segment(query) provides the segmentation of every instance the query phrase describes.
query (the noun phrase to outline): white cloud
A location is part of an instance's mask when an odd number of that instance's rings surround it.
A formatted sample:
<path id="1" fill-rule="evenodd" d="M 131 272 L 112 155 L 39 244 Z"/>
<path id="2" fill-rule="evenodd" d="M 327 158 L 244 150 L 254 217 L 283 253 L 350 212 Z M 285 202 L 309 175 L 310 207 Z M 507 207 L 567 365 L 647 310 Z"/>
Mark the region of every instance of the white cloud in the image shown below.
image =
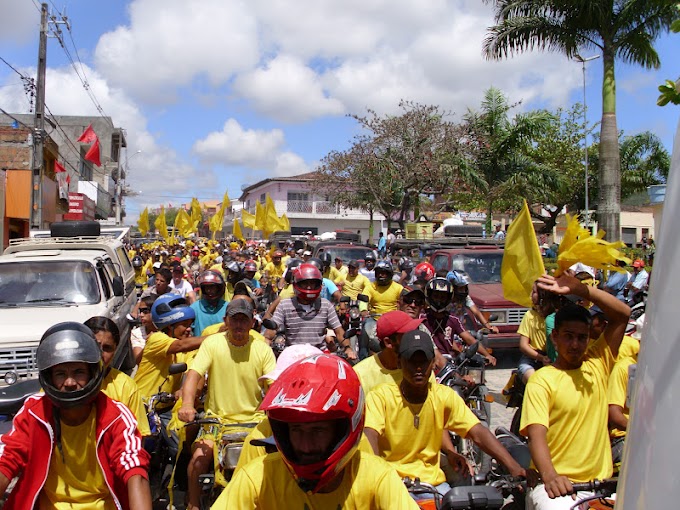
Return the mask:
<path id="1" fill-rule="evenodd" d="M 190 5 L 184 0 L 135 0 L 129 5 L 131 26 L 120 26 L 100 38 L 95 54 L 96 65 L 112 84 L 124 87 L 128 92 L 149 102 L 173 101 L 178 87 L 188 85 L 198 76 L 206 76 L 212 85 L 218 85 L 226 81 L 236 72 L 250 68 L 258 62 L 257 28 L 255 20 L 247 9 L 247 4 L 239 1 L 203 0 L 198 4 Z"/>
<path id="2" fill-rule="evenodd" d="M 37 39 L 37 34 L 39 30 L 40 20 L 40 11 L 32 1 L 20 0 L 0 0 L 0 34 L 0 40 L 24 43 L 30 40 Z"/>
<path id="3" fill-rule="evenodd" d="M 258 111 L 283 122 L 299 122 L 328 115 L 339 115 L 345 112 L 341 102 L 336 99 L 329 98 L 324 90 L 319 76 L 299 59 L 288 55 L 280 55 L 272 60 L 264 67 L 253 71 L 238 78 L 235 83 L 234 90 L 242 96 L 252 100 L 254 106 Z"/>
<path id="4" fill-rule="evenodd" d="M 221 164 L 227 166 L 243 166 L 255 168 L 270 164 L 274 161 L 284 142 L 284 132 L 278 129 L 268 131 L 245 129 L 234 119 L 229 119 L 224 125 L 222 131 L 209 133 L 204 139 L 195 142 L 192 149 L 194 153 L 206 163 Z"/>
<path id="5" fill-rule="evenodd" d="M 283 177 L 297 175 L 311 171 L 312 167 L 306 163 L 300 156 L 292 152 L 287 151 L 280 154 L 276 157 L 276 164 L 273 172 L 276 177 Z"/>

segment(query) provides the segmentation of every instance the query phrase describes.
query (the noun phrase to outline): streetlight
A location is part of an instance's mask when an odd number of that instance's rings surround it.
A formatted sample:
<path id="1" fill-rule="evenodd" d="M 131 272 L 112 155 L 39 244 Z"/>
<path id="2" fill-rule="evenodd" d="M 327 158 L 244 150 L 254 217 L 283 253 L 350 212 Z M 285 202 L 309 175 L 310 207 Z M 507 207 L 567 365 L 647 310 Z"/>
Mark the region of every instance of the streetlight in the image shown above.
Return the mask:
<path id="1" fill-rule="evenodd" d="M 590 229 L 589 220 L 589 183 L 588 160 L 587 119 L 586 92 L 586 63 L 601 57 L 599 54 L 585 58 L 578 54 L 575 54 L 575 59 L 582 63 L 583 87 L 583 106 L 584 128 L 585 176 L 585 224 L 586 228 Z"/>
<path id="2" fill-rule="evenodd" d="M 116 225 L 121 225 L 122 202 L 123 194 L 122 177 L 123 173 L 119 170 L 115 189 L 116 207 L 115 211 L 116 219 Z M 125 171 L 127 174 L 129 161 L 143 151 L 139 149 L 129 156 L 126 149 Z"/>

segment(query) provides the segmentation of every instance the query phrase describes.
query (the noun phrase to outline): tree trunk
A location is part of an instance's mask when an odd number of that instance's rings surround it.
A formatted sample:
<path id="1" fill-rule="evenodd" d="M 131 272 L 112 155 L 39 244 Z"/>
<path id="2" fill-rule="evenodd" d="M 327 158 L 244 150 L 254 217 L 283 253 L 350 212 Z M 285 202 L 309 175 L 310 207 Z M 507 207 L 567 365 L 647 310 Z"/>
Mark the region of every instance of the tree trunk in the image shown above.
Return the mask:
<path id="1" fill-rule="evenodd" d="M 374 233 L 374 211 L 372 207 L 369 207 L 369 237 L 367 242 L 370 243 L 373 237 Z"/>
<path id="2" fill-rule="evenodd" d="M 619 144 L 616 117 L 616 95 L 614 65 L 614 53 L 606 48 L 603 57 L 604 73 L 602 93 L 603 103 L 603 109 L 601 125 L 599 152 L 599 197 L 597 210 L 598 216 L 599 228 L 606 231 L 605 240 L 614 241 L 621 239 L 620 212 L 621 182 Z"/>

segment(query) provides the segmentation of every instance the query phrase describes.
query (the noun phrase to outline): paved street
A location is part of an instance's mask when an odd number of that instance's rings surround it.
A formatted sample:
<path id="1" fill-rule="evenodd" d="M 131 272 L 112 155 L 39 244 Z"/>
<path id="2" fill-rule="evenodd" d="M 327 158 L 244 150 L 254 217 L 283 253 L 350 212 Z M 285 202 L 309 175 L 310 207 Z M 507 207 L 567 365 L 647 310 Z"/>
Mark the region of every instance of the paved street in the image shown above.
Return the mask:
<path id="1" fill-rule="evenodd" d="M 518 350 L 508 350 L 502 351 L 498 350 L 493 353 L 499 361 L 497 367 L 486 371 L 487 385 L 491 394 L 494 396 L 495 402 L 491 404 L 492 411 L 491 426 L 491 430 L 495 431 L 496 427 L 503 426 L 509 429 L 511 421 L 516 409 L 512 408 L 506 408 L 504 400 L 501 393 L 509 378 L 512 370 L 516 368 L 520 356 Z"/>

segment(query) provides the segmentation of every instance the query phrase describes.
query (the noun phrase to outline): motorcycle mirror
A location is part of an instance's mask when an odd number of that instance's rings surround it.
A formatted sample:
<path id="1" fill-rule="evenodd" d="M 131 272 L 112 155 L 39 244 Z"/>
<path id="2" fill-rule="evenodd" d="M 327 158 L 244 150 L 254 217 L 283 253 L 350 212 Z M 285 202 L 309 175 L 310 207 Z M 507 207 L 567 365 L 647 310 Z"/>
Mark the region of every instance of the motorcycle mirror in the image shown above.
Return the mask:
<path id="1" fill-rule="evenodd" d="M 266 329 L 273 330 L 277 330 L 278 326 L 276 322 L 271 319 L 263 319 L 262 324 Z"/>
<path id="2" fill-rule="evenodd" d="M 345 340 L 346 339 L 353 337 L 357 335 L 357 330 L 353 328 L 349 328 L 349 329 L 345 331 L 344 336 Z"/>
<path id="3" fill-rule="evenodd" d="M 187 370 L 187 364 L 185 363 L 174 363 L 169 366 L 168 373 L 168 375 L 174 375 L 178 374 L 183 373 Z"/>
<path id="4" fill-rule="evenodd" d="M 473 344 L 467 347 L 465 351 L 465 357 L 468 359 L 472 358 L 477 352 L 479 347 L 480 342 L 478 341 Z"/>
<path id="5" fill-rule="evenodd" d="M 367 295 L 363 294 L 358 294 L 357 299 L 357 300 L 368 303 L 369 302 L 369 298 Z"/>

